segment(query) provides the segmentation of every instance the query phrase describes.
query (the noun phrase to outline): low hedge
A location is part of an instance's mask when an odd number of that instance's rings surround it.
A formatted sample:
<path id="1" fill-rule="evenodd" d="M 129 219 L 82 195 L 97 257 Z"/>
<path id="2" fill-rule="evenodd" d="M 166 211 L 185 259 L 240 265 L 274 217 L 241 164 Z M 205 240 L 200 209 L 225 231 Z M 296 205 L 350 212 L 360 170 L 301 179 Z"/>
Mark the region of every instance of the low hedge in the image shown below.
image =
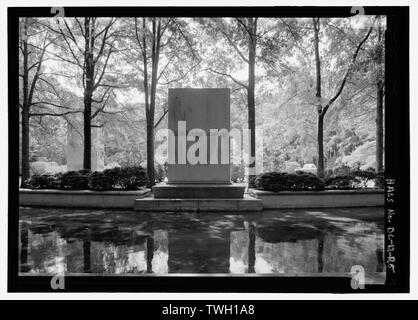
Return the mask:
<path id="1" fill-rule="evenodd" d="M 373 181 L 375 182 L 375 186 L 381 188 L 383 187 L 384 173 L 377 173 L 373 170 L 369 169 L 367 170 L 356 170 L 352 171 L 347 174 L 343 175 L 332 175 L 325 179 L 326 189 L 340 189 L 344 190 L 368 188 L 367 187 L 368 182 Z"/>
<path id="2" fill-rule="evenodd" d="M 312 174 L 308 173 L 292 174 L 281 172 L 272 172 L 268 173 L 264 173 L 260 175 L 255 178 L 254 184 L 256 188 L 261 189 L 273 191 L 292 191 L 315 190 L 324 190 L 325 186 L 324 182 L 316 176 Z"/>
<path id="3" fill-rule="evenodd" d="M 91 172 L 88 170 L 81 170 L 79 171 L 69 171 L 58 175 L 57 177 L 57 181 L 56 182 L 57 188 L 67 190 L 84 190 L 88 189 L 89 180 Z"/>
<path id="4" fill-rule="evenodd" d="M 147 177 L 146 170 L 139 166 L 134 167 L 116 167 L 111 169 L 107 169 L 103 171 L 104 177 L 108 177 L 111 181 L 112 186 L 116 189 L 127 190 L 135 190 L 141 188 L 147 184 Z"/>
<path id="5" fill-rule="evenodd" d="M 101 172 L 98 171 L 92 172 L 88 170 L 70 171 L 64 173 L 36 175 L 32 176 L 28 181 L 28 186 L 33 189 L 49 189 L 72 190 L 92 190 L 96 191 L 117 190 L 137 190 L 146 186 L 148 181 L 147 177 L 146 170 L 140 166 L 133 167 L 116 167 L 111 169 L 107 169 Z"/>
<path id="6" fill-rule="evenodd" d="M 375 186 L 381 187 L 384 176 L 382 173 L 376 173 L 371 170 L 357 170 L 345 175 L 332 175 L 324 179 L 318 178 L 316 175 L 308 173 L 292 174 L 281 172 L 272 172 L 260 174 L 256 177 L 254 182 L 255 188 L 264 190 L 275 191 L 318 191 L 326 189 L 327 190 L 347 190 L 367 188 L 367 183 L 372 180 L 375 182 Z"/>
<path id="7" fill-rule="evenodd" d="M 339 190 L 345 190 L 356 189 L 356 188 L 360 183 L 360 179 L 353 175 L 334 175 L 336 176 L 331 176 L 325 179 L 326 189 Z"/>
<path id="8" fill-rule="evenodd" d="M 88 186 L 90 190 L 99 191 L 113 190 L 113 180 L 111 176 L 107 175 L 103 172 L 92 172 L 89 178 L 89 181 Z"/>

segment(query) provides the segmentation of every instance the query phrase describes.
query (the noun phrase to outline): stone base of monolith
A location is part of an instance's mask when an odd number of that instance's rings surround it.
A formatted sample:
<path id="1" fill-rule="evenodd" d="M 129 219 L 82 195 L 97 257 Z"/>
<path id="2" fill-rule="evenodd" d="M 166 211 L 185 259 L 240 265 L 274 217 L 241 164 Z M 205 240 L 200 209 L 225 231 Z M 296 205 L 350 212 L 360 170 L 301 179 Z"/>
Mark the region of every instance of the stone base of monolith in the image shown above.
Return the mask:
<path id="1" fill-rule="evenodd" d="M 152 188 L 154 195 L 156 199 L 168 198 L 177 199 L 189 199 L 193 198 L 197 199 L 201 198 L 216 199 L 235 199 L 243 198 L 245 189 L 245 185 L 221 184 L 172 184 L 160 183 Z"/>
<path id="2" fill-rule="evenodd" d="M 262 200 L 254 198 L 246 194 L 245 194 L 243 198 L 219 198 L 215 199 L 207 198 L 188 198 L 178 199 L 148 197 L 135 200 L 134 203 L 134 210 L 141 212 L 220 212 L 218 213 L 229 212 L 238 214 L 249 213 L 257 213 L 262 212 L 263 208 Z"/>

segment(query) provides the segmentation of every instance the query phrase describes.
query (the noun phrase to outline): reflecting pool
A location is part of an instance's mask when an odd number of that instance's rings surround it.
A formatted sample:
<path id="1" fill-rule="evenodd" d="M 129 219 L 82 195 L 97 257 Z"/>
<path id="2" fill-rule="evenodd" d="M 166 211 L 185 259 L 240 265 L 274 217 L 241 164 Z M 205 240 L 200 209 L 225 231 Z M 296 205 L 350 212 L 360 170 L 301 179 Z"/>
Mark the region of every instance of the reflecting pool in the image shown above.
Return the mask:
<path id="1" fill-rule="evenodd" d="M 248 215 L 211 213 L 142 213 L 130 211 L 63 209 L 20 208 L 19 221 L 19 248 L 20 272 L 37 274 L 68 273 L 129 274 L 202 273 L 210 273 L 304 275 L 333 274 L 349 273 L 352 265 L 361 265 L 367 274 L 384 274 L 385 269 L 383 256 L 384 240 L 383 224 L 384 208 L 317 209 L 265 211 L 261 214 Z"/>

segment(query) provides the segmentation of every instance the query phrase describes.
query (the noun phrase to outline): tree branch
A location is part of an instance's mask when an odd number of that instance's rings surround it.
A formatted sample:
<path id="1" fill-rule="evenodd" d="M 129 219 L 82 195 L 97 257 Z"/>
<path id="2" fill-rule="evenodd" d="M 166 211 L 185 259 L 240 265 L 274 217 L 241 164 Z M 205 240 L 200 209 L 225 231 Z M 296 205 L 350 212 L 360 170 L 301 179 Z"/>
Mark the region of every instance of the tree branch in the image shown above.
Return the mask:
<path id="1" fill-rule="evenodd" d="M 229 74 L 224 73 L 214 70 L 210 68 L 209 68 L 205 70 L 208 70 L 216 74 L 228 77 L 229 78 L 234 82 L 240 86 L 244 87 L 244 88 L 248 89 L 248 86 L 245 84 L 236 79 Z"/>
<path id="2" fill-rule="evenodd" d="M 366 35 L 358 45 L 352 58 L 352 60 L 340 85 L 338 90 L 334 96 L 332 97 L 324 108 L 321 113 L 323 117 L 327 111 L 332 104 L 340 95 L 343 90 L 349 76 L 351 74 L 352 68 L 355 62 L 359 52 L 363 44 L 366 42 L 370 35 L 373 29 L 373 27 L 377 18 L 375 18 L 372 25 L 369 29 Z"/>
<path id="3" fill-rule="evenodd" d="M 29 116 L 64 116 L 70 114 L 80 113 L 84 112 L 81 110 L 77 110 L 79 111 L 70 111 L 62 113 L 30 113 Z"/>
<path id="4" fill-rule="evenodd" d="M 163 114 L 154 126 L 153 128 L 156 129 L 161 122 L 164 118 L 167 113 L 168 113 L 168 109 L 166 108 L 164 108 Z"/>

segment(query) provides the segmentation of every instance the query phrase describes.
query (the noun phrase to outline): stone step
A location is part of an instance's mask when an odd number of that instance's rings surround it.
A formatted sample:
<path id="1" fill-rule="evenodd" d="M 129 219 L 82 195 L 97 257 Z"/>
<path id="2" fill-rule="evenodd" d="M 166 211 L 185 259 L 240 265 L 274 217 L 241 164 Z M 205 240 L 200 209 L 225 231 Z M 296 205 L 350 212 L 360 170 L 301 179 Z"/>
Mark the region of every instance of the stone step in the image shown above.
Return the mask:
<path id="1" fill-rule="evenodd" d="M 244 193 L 246 186 L 245 184 L 202 184 L 204 183 L 196 184 L 171 184 L 162 183 L 155 185 L 152 189 L 156 199 L 164 198 L 165 199 L 169 198 L 176 199 L 215 199 L 224 199 L 243 198 Z"/>
<path id="2" fill-rule="evenodd" d="M 262 200 L 254 198 L 246 194 L 243 199 L 215 199 L 211 198 L 193 199 L 188 198 L 184 199 L 177 198 L 175 199 L 161 198 L 147 197 L 140 199 L 136 199 L 134 202 L 134 211 L 159 212 L 193 211 L 208 212 L 234 212 L 238 213 L 243 212 L 261 212 L 263 208 Z"/>

